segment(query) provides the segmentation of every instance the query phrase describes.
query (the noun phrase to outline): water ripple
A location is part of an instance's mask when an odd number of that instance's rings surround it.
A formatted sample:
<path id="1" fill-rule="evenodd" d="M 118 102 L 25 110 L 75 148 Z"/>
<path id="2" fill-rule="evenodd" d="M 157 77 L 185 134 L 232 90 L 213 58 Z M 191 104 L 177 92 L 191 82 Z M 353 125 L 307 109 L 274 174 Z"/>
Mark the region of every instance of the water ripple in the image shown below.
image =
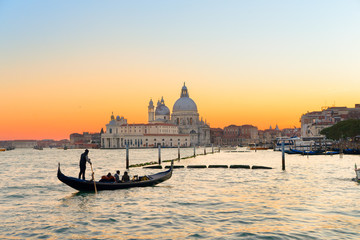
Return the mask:
<path id="1" fill-rule="evenodd" d="M 61 161 L 63 171 L 69 175 L 76 176 L 78 172 L 78 160 L 82 150 L 46 150 L 41 151 L 27 150 L 15 150 L 4 155 L 0 165 L 2 178 L 8 181 L 0 181 L 0 203 L 2 227 L 0 239 L 189 239 L 360 239 L 360 211 L 358 207 L 358 197 L 360 185 L 351 181 L 354 176 L 353 166 L 358 160 L 358 156 L 346 156 L 340 161 L 334 156 L 316 156 L 307 158 L 302 156 L 287 156 L 287 171 L 281 171 L 281 153 L 273 152 L 223 153 L 198 157 L 181 161 L 178 165 L 203 164 L 235 164 L 272 166 L 273 170 L 229 169 L 175 169 L 171 179 L 155 187 L 93 193 L 79 193 L 59 182 L 56 177 L 57 163 Z M 91 150 L 96 178 L 109 171 L 124 170 L 125 154 L 124 150 Z M 157 160 L 157 150 L 132 150 L 133 163 Z M 177 157 L 177 149 L 163 149 L 165 156 L 169 159 Z M 130 174 L 147 174 L 158 170 L 138 169 L 130 169 Z M 191 155 L 193 150 L 187 149 L 187 154 Z M 17 176 L 24 177 L 20 182 Z"/>

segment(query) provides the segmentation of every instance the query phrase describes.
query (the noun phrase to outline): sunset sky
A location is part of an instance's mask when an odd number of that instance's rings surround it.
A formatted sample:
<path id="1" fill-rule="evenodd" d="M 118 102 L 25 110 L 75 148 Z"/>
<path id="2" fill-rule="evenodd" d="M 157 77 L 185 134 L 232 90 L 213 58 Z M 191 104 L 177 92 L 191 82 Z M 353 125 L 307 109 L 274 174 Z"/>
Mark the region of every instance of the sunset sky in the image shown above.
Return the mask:
<path id="1" fill-rule="evenodd" d="M 277 124 L 281 128 L 300 127 L 299 119 L 304 112 L 321 110 L 323 106 L 344 106 L 351 107 L 360 102 L 360 1 L 350 0 L 339 1 L 287 0 L 229 0 L 127 1 L 69 1 L 0 0 L 0 140 L 31 139 L 68 139 L 71 133 L 98 132 L 109 122 L 111 114 L 123 116 L 131 123 L 147 123 L 147 104 L 151 98 L 156 102 L 163 96 L 166 104 L 170 110 L 180 95 L 181 88 L 186 81 L 190 96 L 196 102 L 200 115 L 213 127 L 223 127 L 233 124 L 239 125 L 252 124 L 262 130 Z"/>

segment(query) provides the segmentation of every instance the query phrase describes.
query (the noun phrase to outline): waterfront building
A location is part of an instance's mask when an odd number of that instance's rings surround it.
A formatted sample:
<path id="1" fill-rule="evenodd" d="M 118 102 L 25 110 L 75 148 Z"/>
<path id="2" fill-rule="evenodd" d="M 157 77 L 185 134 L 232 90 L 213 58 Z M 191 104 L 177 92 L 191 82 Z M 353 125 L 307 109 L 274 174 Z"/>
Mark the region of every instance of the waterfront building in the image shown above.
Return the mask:
<path id="1" fill-rule="evenodd" d="M 1 141 L 0 144 L 1 147 L 5 147 L 22 148 L 33 148 L 38 145 L 37 144 L 38 141 L 36 140 L 11 140 L 7 141 Z"/>
<path id="2" fill-rule="evenodd" d="M 250 125 L 245 125 L 239 126 L 235 125 L 231 125 L 224 128 L 222 140 L 222 145 L 231 146 L 237 146 L 248 145 L 253 143 L 257 143 L 259 141 L 258 134 L 258 128 L 254 126 Z"/>
<path id="3" fill-rule="evenodd" d="M 299 137 L 300 139 L 301 135 L 301 128 L 297 128 L 296 127 L 292 128 L 285 128 L 281 130 L 281 133 L 282 137 Z"/>
<path id="4" fill-rule="evenodd" d="M 360 104 L 355 104 L 355 108 L 339 107 L 333 107 L 323 108 L 322 111 L 315 111 L 306 113 L 301 116 L 301 135 L 303 138 L 307 137 L 324 137 L 320 133 L 324 128 L 328 128 L 341 121 L 352 119 L 360 119 Z"/>
<path id="5" fill-rule="evenodd" d="M 211 128 L 210 131 L 210 139 L 211 143 L 215 146 L 220 146 L 222 145 L 223 131 L 224 133 L 223 129 L 219 128 Z"/>
<path id="6" fill-rule="evenodd" d="M 286 136 L 289 137 L 300 137 L 300 128 L 287 128 L 280 130 L 277 124 L 275 128 L 271 128 L 271 124 L 269 128 L 270 129 L 260 130 L 256 127 L 251 125 L 246 125 L 238 126 L 233 124 L 228 126 L 223 129 L 219 128 L 211 128 L 211 141 L 214 145 L 223 146 L 246 146 L 250 145 L 257 144 L 257 146 L 267 147 L 272 148 L 277 138 Z"/>
<path id="7" fill-rule="evenodd" d="M 75 148 L 98 148 L 100 147 L 101 137 L 101 132 L 99 133 L 95 133 L 83 132 L 82 134 L 76 133 L 74 133 L 70 134 L 70 144 L 66 147 Z"/>
<path id="8" fill-rule="evenodd" d="M 277 138 L 282 136 L 282 133 L 280 129 L 276 126 L 276 127 L 274 130 L 270 125 L 270 128 L 268 129 L 263 130 L 259 130 L 258 135 L 259 133 L 259 144 L 262 145 L 266 146 L 270 146 L 272 147 Z"/>
<path id="9" fill-rule="evenodd" d="M 163 96 L 157 103 L 155 108 L 153 99 L 150 99 L 148 107 L 148 124 L 128 124 L 125 118 L 117 116 L 116 120 L 113 114 L 109 123 L 106 126 L 106 132 L 101 135 L 101 148 L 122 148 L 128 146 L 133 148 L 154 147 L 160 145 L 164 147 L 178 147 L 176 146 L 187 147 L 197 145 L 210 145 L 210 128 L 206 121 L 200 120 L 196 104 L 189 96 L 185 83 L 181 90 L 180 98 L 174 103 L 171 115 L 170 110 L 166 105 Z"/>
<path id="10" fill-rule="evenodd" d="M 106 132 L 101 135 L 101 148 L 125 148 L 127 145 L 131 148 L 145 148 L 161 146 L 164 147 L 178 147 L 176 146 L 186 147 L 190 146 L 190 140 L 189 135 L 183 134 L 179 134 L 178 128 L 175 124 L 160 122 L 153 122 L 146 124 L 128 124 L 126 119 L 122 117 L 117 116 L 116 120 L 112 114 L 109 124 L 106 125 Z"/>

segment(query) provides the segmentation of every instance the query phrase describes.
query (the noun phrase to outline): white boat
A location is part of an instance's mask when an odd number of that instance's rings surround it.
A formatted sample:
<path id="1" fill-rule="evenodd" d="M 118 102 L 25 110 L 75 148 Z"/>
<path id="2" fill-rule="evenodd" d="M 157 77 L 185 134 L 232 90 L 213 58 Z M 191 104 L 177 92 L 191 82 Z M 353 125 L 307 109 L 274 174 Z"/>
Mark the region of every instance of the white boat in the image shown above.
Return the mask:
<path id="1" fill-rule="evenodd" d="M 284 142 L 284 150 L 296 149 L 299 150 L 311 150 L 311 147 L 315 145 L 315 141 L 311 140 L 305 141 L 298 137 L 290 137 L 292 138 L 286 137 L 278 137 L 277 139 L 276 137 L 276 142 L 274 150 L 277 151 L 282 151 L 282 142 Z"/>

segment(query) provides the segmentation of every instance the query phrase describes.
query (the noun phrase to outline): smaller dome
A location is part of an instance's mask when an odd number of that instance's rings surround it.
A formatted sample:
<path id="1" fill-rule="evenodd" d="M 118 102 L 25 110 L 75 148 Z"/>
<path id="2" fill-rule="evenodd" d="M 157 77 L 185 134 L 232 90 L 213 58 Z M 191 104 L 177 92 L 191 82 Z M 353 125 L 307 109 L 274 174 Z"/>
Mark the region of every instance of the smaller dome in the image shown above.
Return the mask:
<path id="1" fill-rule="evenodd" d="M 162 104 L 157 106 L 155 111 L 155 115 L 170 115 L 170 111 L 168 107 Z"/>
<path id="2" fill-rule="evenodd" d="M 163 97 L 162 96 L 161 101 L 158 101 L 157 106 L 155 111 L 155 115 L 157 116 L 162 115 L 170 115 L 170 111 L 168 107 L 165 104 Z"/>

